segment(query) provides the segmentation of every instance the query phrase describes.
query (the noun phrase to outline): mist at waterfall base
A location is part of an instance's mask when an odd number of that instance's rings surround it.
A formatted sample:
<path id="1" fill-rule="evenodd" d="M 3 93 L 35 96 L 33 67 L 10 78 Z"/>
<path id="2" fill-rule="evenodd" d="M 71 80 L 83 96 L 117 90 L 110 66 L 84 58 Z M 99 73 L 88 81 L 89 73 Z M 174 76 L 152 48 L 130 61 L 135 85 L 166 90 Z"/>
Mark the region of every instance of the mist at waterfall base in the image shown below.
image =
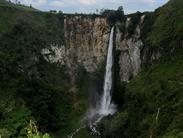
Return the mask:
<path id="1" fill-rule="evenodd" d="M 101 95 L 96 92 L 93 100 L 92 101 L 91 99 L 92 103 L 86 115 L 82 121 L 84 124 L 73 132 L 68 138 L 72 138 L 82 129 L 89 127 L 91 131 L 95 134 L 100 135 L 100 132 L 97 131 L 97 125 L 101 120 L 104 117 L 109 115 L 113 115 L 116 111 L 116 105 L 112 103 L 112 97 L 111 92 L 112 94 L 113 76 L 113 51 L 114 27 L 112 27 L 110 35 L 109 43 L 108 48 L 107 58 L 105 70 L 105 75 L 104 79 L 102 95 Z M 95 88 L 91 88 L 91 90 L 96 91 L 96 89 Z M 92 95 L 90 98 L 93 97 Z"/>
<path id="2" fill-rule="evenodd" d="M 103 87 L 103 92 L 99 99 L 99 101 L 96 100 L 95 102 L 96 102 L 94 107 L 91 107 L 87 113 L 86 117 L 88 122 L 89 122 L 89 125 L 94 126 L 104 117 L 109 115 L 113 115 L 116 111 L 116 105 L 112 103 L 112 97 L 111 92 L 112 94 L 113 75 L 113 41 L 114 31 L 114 27 L 112 27 L 110 35 L 109 43 L 108 47 L 107 62 L 106 61 L 105 75 Z M 93 127 L 92 129 L 94 129 Z"/>

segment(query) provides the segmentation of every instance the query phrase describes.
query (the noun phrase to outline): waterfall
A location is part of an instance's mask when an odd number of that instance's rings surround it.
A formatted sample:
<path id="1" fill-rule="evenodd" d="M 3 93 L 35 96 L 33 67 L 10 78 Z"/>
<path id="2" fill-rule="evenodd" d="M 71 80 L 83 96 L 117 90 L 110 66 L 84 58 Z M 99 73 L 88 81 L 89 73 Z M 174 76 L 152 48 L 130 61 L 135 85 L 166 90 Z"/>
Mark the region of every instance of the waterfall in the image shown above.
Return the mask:
<path id="1" fill-rule="evenodd" d="M 112 100 L 111 91 L 112 93 L 113 76 L 113 41 L 114 31 L 114 27 L 112 27 L 110 35 L 109 43 L 108 47 L 107 58 L 105 72 L 104 83 L 103 88 L 103 92 L 101 96 L 100 101 L 96 101 L 94 102 L 99 102 L 95 108 L 90 108 L 90 110 L 87 115 L 88 120 L 92 122 L 89 123 L 96 124 L 105 116 L 109 115 L 113 115 L 115 113 L 116 109 L 115 105 L 113 104 L 111 100 Z"/>
<path id="2" fill-rule="evenodd" d="M 113 104 L 111 100 L 112 100 L 111 92 L 112 92 L 113 76 L 113 69 L 112 71 L 113 67 L 113 39 L 114 31 L 114 27 L 112 27 L 110 35 L 109 45 L 108 46 L 108 50 L 106 66 L 106 70 L 105 74 L 103 90 L 103 94 L 101 98 L 101 101 L 99 110 L 99 114 L 102 116 L 106 116 L 110 114 L 111 114 L 111 115 L 115 113 L 116 109 L 114 104 Z"/>
<path id="3" fill-rule="evenodd" d="M 103 92 L 99 102 L 99 106 L 95 107 L 96 108 L 91 108 L 87 114 L 86 113 L 86 118 L 84 118 L 84 121 L 88 120 L 87 121 L 88 127 L 89 127 L 93 134 L 100 135 L 100 134 L 97 130 L 97 125 L 101 120 L 104 117 L 108 115 L 113 115 L 116 111 L 116 107 L 112 102 L 112 96 L 111 96 L 113 80 L 113 41 L 114 31 L 114 27 L 112 27 L 110 35 L 109 43 L 108 48 L 107 58 L 105 74 L 103 89 Z M 72 135 L 67 137 L 69 138 L 73 138 L 73 136 L 77 134 L 80 130 L 85 128 L 87 126 L 85 125 L 84 125 L 78 129 L 71 134 Z"/>
<path id="4" fill-rule="evenodd" d="M 90 126 L 93 126 L 89 128 L 95 129 L 95 126 L 97 126 L 97 123 L 104 117 L 108 115 L 112 115 L 114 114 L 116 110 L 116 106 L 112 103 L 112 96 L 111 96 L 113 80 L 113 41 L 114 31 L 114 27 L 112 27 L 110 35 L 109 43 L 108 47 L 107 58 L 105 71 L 105 75 L 103 88 L 103 92 L 102 94 L 99 102 L 95 108 L 91 108 L 89 112 L 87 113 L 87 117 L 86 117 L 89 122 Z"/>

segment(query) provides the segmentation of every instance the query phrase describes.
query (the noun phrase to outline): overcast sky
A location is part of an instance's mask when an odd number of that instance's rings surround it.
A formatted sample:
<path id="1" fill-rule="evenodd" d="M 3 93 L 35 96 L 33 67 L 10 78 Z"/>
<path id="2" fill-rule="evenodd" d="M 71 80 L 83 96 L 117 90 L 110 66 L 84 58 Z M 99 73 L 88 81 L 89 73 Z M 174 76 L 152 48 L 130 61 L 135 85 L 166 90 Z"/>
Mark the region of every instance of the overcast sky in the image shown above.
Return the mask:
<path id="1" fill-rule="evenodd" d="M 95 12 L 97 8 L 98 9 L 106 8 L 111 9 L 118 9 L 116 8 L 122 5 L 124 8 L 125 13 L 132 13 L 138 11 L 152 11 L 160 6 L 161 6 L 167 2 L 169 0 L 20 0 L 20 2 L 26 5 L 30 5 L 31 4 L 36 8 L 44 11 L 55 10 L 61 10 L 66 13 L 73 13 L 77 12 L 80 13 L 80 12 L 84 13 L 88 13 Z"/>

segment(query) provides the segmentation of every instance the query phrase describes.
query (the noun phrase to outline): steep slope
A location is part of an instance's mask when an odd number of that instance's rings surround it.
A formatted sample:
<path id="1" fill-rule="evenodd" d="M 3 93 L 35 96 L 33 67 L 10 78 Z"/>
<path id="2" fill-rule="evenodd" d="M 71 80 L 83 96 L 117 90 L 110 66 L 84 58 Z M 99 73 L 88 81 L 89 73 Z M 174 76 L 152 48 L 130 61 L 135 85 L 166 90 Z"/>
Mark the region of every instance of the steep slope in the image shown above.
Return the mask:
<path id="1" fill-rule="evenodd" d="M 183 36 L 182 31 L 183 33 L 183 27 L 182 22 L 183 18 L 182 14 L 183 12 L 182 8 L 183 6 L 183 2 L 180 0 L 171 0 L 164 6 L 156 10 L 154 14 L 151 15 L 151 18 L 154 18 L 154 22 L 152 26 L 146 34 L 145 40 L 144 40 L 146 44 L 147 45 L 145 49 L 149 49 L 148 51 L 144 50 L 145 52 L 144 56 L 146 57 L 147 61 L 149 61 L 155 59 L 156 59 L 162 55 L 162 57 L 165 57 L 166 59 L 171 56 L 182 48 L 182 42 Z M 149 23 L 148 21 L 147 19 L 147 23 Z M 148 56 L 150 55 L 151 57 Z"/>
<path id="2" fill-rule="evenodd" d="M 58 14 L 38 11 L 31 8 L 6 2 L 2 2 L 0 5 L 0 72 L 1 78 L 0 82 L 0 90 L 1 100 L 0 113 L 1 117 L 0 122 L 0 133 L 2 137 L 25 137 L 26 133 L 25 128 L 27 127 L 29 120 L 33 120 L 37 123 L 38 127 L 41 132 L 49 132 L 54 136 L 59 138 L 62 137 L 64 138 L 73 131 L 80 125 L 80 121 L 87 109 L 88 103 L 88 96 L 91 92 L 95 93 L 100 92 L 99 88 L 102 88 L 103 72 L 104 63 L 106 55 L 110 27 L 105 18 L 100 16 L 92 15 L 80 15 Z"/>
<path id="3" fill-rule="evenodd" d="M 20 10 L 31 11 L 38 11 L 38 10 L 32 7 L 30 7 L 20 4 L 21 3 L 15 4 L 14 3 L 7 1 L 9 0 L 0 0 L 0 6 L 3 7 L 15 8 Z"/>
<path id="4" fill-rule="evenodd" d="M 183 26 L 182 27 L 183 21 L 183 0 L 172 0 L 162 7 L 158 9 L 153 13 L 146 13 L 146 15 L 142 29 L 142 39 L 144 43 L 144 47 L 141 52 L 142 60 L 143 62 L 142 67 L 143 67 L 140 73 L 121 89 L 120 94 L 124 96 L 120 100 L 124 102 L 119 113 L 117 113 L 115 117 L 110 117 L 102 122 L 100 127 L 103 137 L 128 138 L 156 137 L 167 138 L 172 137 L 176 138 L 183 137 L 182 131 L 183 127 L 182 122 L 182 99 L 183 101 L 182 84 L 183 73 L 182 68 L 183 64 L 182 60 L 183 48 L 182 42 L 183 36 L 182 32 Z"/>
<path id="5" fill-rule="evenodd" d="M 30 120 L 36 121 L 41 132 L 51 132 L 58 137 L 64 137 L 78 124 L 76 123 L 85 110 L 86 97 L 83 92 L 87 86 L 81 85 L 80 81 L 84 81 L 83 75 L 87 79 L 84 69 L 80 68 L 80 72 L 76 75 L 77 79 L 77 83 L 75 83 L 71 89 L 70 85 L 71 79 L 64 66 L 61 67 L 59 63 L 49 63 L 40 52 L 45 48 L 54 43 L 61 45 L 64 45 L 64 35 L 63 28 L 64 20 L 62 14 L 57 14 L 45 13 L 33 10 L 26 10 L 30 8 L 20 8 L 20 5 L 16 5 L 7 3 L 1 3 L 0 6 L 0 74 L 1 78 L 0 83 L 0 133 L 1 137 L 26 137 L 26 128 Z"/>

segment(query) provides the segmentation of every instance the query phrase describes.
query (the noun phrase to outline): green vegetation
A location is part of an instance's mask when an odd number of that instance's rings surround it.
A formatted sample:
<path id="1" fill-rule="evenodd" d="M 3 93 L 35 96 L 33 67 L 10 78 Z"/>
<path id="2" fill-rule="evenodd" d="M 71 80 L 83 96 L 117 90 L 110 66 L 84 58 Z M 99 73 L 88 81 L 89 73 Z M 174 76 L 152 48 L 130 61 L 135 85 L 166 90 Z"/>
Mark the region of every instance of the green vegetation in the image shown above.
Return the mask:
<path id="1" fill-rule="evenodd" d="M 34 123 L 31 119 L 30 122 L 27 128 L 26 129 L 27 133 L 27 137 L 30 138 L 51 138 L 49 134 L 45 133 L 47 134 L 41 134 L 38 130 L 37 125 L 36 127 L 35 121 Z"/>
<path id="2" fill-rule="evenodd" d="M 136 13 L 128 15 L 128 17 L 132 18 L 131 19 L 127 29 L 127 31 L 129 34 L 130 35 L 134 34 L 134 31 L 139 23 L 142 15 L 142 13 L 138 12 L 136 12 Z M 148 26 L 150 26 L 149 23 Z"/>
<path id="3" fill-rule="evenodd" d="M 100 15 L 106 17 L 108 22 L 112 25 L 113 25 L 118 21 L 123 22 L 125 19 L 123 8 L 121 5 L 117 10 L 115 10 L 103 9 L 100 14 L 102 14 Z"/>
<path id="4" fill-rule="evenodd" d="M 182 108 L 183 104 L 183 60 L 182 43 L 183 37 L 182 33 L 183 25 L 183 4 L 182 0 L 170 0 L 167 5 L 164 6 L 155 11 L 155 13 L 145 13 L 146 15 L 145 21 L 143 25 L 142 31 L 142 37 L 148 50 L 147 61 L 143 66 L 143 68 L 140 74 L 131 80 L 131 82 L 127 84 L 122 84 L 118 86 L 121 90 L 118 90 L 119 94 L 115 93 L 114 98 L 119 102 L 121 97 L 121 104 L 119 108 L 120 111 L 113 117 L 104 118 L 100 125 L 100 129 L 104 137 L 115 138 L 143 138 L 147 137 L 162 138 L 182 138 L 183 136 L 182 132 L 183 126 L 183 112 Z M 152 54 L 157 52 L 161 52 L 161 58 L 158 60 L 152 62 L 151 59 Z M 138 14 L 130 15 L 128 16 L 133 16 L 135 22 L 139 20 Z"/>
<path id="5" fill-rule="evenodd" d="M 5 0 L 0 0 L 0 6 L 3 7 L 7 7 L 12 9 L 12 8 L 25 11 L 38 11 L 38 10 L 31 7 L 25 6 L 26 5 L 22 5 L 19 3 L 15 4 Z"/>
<path id="6" fill-rule="evenodd" d="M 0 34 L 1 36 L 5 34 L 13 32 L 12 37 L 17 33 L 15 29 L 16 29 L 19 31 L 25 31 L 22 33 L 25 33 L 29 31 L 33 34 L 37 31 L 37 35 L 33 37 L 41 36 L 42 42 L 43 40 L 47 43 L 54 43 L 63 44 L 64 42 L 63 33 L 63 14 L 55 14 L 39 12 L 32 11 L 32 12 L 24 10 L 18 9 L 11 7 L 7 7 L 9 6 L 2 7 L 0 4 Z M 22 32 L 18 32 L 19 34 L 20 36 Z M 26 36 L 30 39 L 32 37 L 28 36 Z M 31 40 L 34 41 L 34 40 L 35 39 Z"/>
<path id="7" fill-rule="evenodd" d="M 86 129 L 82 129 L 78 132 L 80 133 L 78 133 L 73 137 L 76 138 L 98 138 L 93 135 L 88 133 L 89 131 L 89 130 L 85 128 Z"/>
<path id="8" fill-rule="evenodd" d="M 51 64 L 44 59 L 41 53 L 41 49 L 49 47 L 52 44 L 63 45 L 65 42 L 64 38 L 63 25 L 64 21 L 62 13 L 55 14 L 49 13 L 44 13 L 30 8 L 1 1 L 0 4 L 0 77 L 1 75 L 0 84 L 0 137 L 5 138 L 17 137 L 19 138 L 27 137 L 27 134 L 25 128 L 29 124 L 29 120 L 36 120 L 40 133 L 45 133 L 50 132 L 55 137 L 64 138 L 78 126 L 78 121 L 82 116 L 86 109 L 86 95 L 82 94 L 88 89 L 82 85 L 83 78 L 87 79 L 86 74 L 87 75 L 84 69 L 80 69 L 78 84 L 73 84 L 74 90 L 71 90 L 70 84 L 72 83 L 65 67 L 58 64 Z M 46 135 L 40 135 L 34 134 L 28 137 L 35 138 L 40 137 L 46 138 L 50 136 Z"/>
<path id="9" fill-rule="evenodd" d="M 183 4 L 182 0 L 171 0 L 164 6 L 156 10 L 152 18 L 154 18 L 154 22 L 149 33 L 148 34 L 146 41 L 146 43 L 155 49 L 157 49 L 161 50 L 162 53 L 171 55 L 170 51 L 171 52 L 175 51 L 177 48 L 178 50 L 182 47 L 183 33 L 182 34 L 183 30 Z"/>
<path id="10" fill-rule="evenodd" d="M 148 70 L 144 70 L 135 78 L 127 85 L 124 96 L 124 104 L 121 111 L 115 116 L 111 118 L 106 119 L 102 122 L 100 127 L 104 137 L 112 137 L 119 138 L 123 137 L 128 138 L 139 137 L 139 138 L 152 136 L 153 137 L 170 138 L 168 137 L 182 138 L 182 132 L 183 126 L 182 122 L 183 116 L 182 112 L 183 100 L 183 70 L 182 72 L 183 64 L 183 57 L 181 52 L 178 56 L 174 57 L 168 62 L 162 61 L 158 64 L 151 66 Z"/>

